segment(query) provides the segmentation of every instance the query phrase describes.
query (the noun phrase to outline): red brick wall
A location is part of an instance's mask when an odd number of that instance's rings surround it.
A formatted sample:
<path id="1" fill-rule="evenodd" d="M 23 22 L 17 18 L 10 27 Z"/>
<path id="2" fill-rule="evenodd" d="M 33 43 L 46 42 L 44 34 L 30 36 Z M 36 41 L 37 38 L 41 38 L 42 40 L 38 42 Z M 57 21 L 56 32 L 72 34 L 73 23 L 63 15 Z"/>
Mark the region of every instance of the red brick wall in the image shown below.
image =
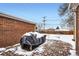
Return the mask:
<path id="1" fill-rule="evenodd" d="M 0 16 L 0 47 L 4 47 L 12 45 L 18 43 L 22 35 L 27 32 L 34 31 L 35 29 L 35 25 L 33 24 L 23 22 L 16 20 L 11 19 L 3 17 Z"/>
<path id="2" fill-rule="evenodd" d="M 79 54 L 79 7 L 78 5 L 76 12 L 76 49 L 78 56 Z"/>

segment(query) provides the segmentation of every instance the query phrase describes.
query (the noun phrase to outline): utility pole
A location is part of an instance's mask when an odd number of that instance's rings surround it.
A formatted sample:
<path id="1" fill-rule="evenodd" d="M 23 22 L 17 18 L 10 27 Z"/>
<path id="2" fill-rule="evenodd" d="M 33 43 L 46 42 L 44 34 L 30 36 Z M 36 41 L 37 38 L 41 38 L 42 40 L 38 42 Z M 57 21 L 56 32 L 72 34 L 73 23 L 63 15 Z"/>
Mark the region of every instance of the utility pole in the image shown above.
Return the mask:
<path id="1" fill-rule="evenodd" d="M 46 21 L 46 16 L 43 17 L 43 23 L 44 29 L 45 31 Z"/>

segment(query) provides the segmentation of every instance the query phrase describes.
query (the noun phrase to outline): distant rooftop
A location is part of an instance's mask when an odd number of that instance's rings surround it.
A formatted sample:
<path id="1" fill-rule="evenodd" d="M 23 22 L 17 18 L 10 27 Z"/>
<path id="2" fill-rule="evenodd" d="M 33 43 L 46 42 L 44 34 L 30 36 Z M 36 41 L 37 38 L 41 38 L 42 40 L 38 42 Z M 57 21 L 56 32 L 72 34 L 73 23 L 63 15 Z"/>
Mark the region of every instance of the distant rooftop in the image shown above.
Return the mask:
<path id="1" fill-rule="evenodd" d="M 0 16 L 6 17 L 9 18 L 20 21 L 32 24 L 37 24 L 31 21 L 26 20 L 15 16 L 13 16 L 9 14 L 1 13 L 0 11 Z"/>

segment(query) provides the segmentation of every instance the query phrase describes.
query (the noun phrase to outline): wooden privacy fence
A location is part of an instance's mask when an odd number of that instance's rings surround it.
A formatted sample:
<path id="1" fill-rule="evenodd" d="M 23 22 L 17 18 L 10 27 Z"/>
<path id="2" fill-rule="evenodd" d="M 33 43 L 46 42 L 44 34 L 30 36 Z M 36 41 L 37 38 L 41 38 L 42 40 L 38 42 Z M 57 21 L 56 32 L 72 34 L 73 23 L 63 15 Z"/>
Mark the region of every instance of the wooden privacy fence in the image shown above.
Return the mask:
<path id="1" fill-rule="evenodd" d="M 73 35 L 74 33 L 74 31 L 40 31 L 40 33 L 44 33 L 51 34 L 62 34 L 69 35 Z"/>

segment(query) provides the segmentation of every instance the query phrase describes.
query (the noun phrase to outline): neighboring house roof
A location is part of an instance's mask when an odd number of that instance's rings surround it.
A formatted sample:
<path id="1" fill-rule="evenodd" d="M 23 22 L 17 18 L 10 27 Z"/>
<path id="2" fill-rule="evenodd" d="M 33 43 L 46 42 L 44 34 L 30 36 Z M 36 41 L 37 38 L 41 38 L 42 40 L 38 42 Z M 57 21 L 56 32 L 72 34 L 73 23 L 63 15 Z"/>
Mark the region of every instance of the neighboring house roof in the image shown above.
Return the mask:
<path id="1" fill-rule="evenodd" d="M 3 13 L 0 13 L 0 17 L 1 16 L 9 18 L 20 21 L 32 24 L 37 24 L 35 23 L 31 21 L 30 21 L 20 18 L 7 14 Z"/>

